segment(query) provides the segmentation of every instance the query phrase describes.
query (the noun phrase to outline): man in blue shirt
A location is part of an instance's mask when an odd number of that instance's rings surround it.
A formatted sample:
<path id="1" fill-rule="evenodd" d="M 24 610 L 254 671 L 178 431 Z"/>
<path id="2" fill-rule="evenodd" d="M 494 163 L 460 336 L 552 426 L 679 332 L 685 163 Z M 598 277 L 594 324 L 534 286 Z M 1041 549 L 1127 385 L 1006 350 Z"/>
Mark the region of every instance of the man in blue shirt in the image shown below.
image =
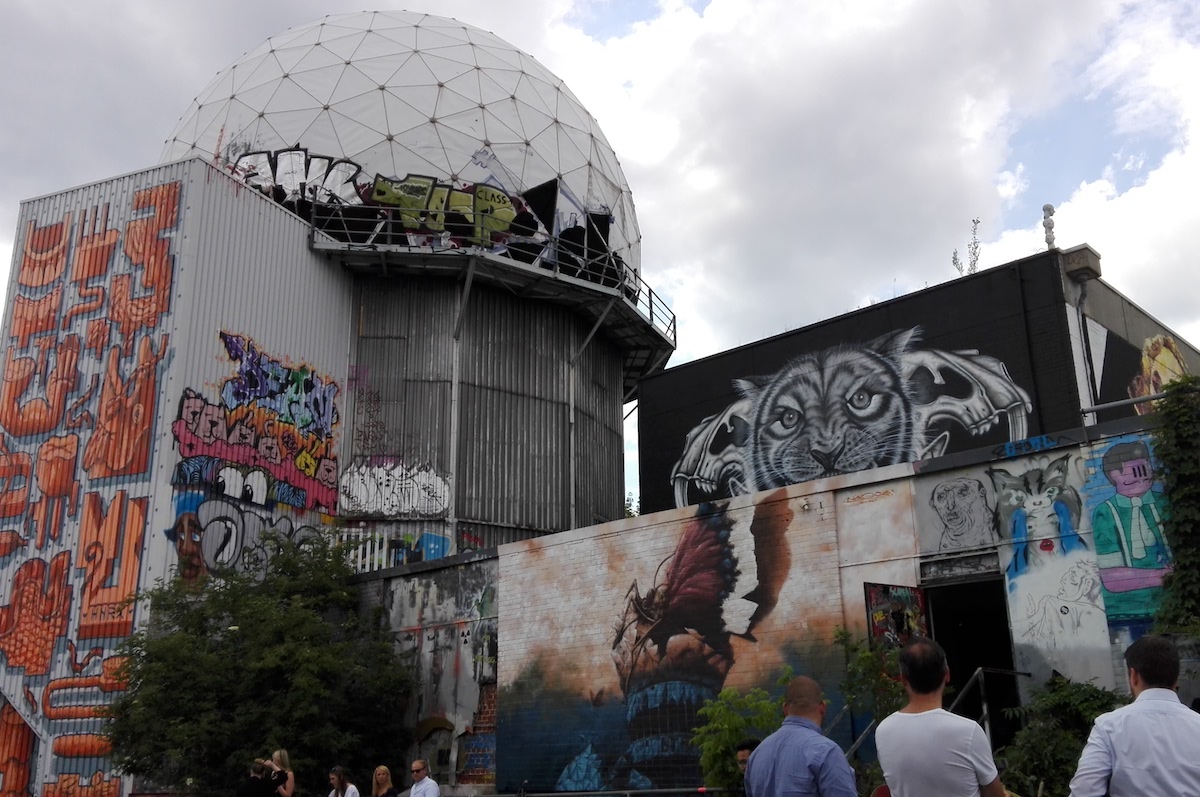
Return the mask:
<path id="1" fill-rule="evenodd" d="M 1183 795 L 1200 795 L 1200 715 L 1181 703 L 1175 690 L 1180 672 L 1180 657 L 1174 644 L 1164 636 L 1144 635 L 1134 642 L 1125 653 L 1130 689 L 1135 699 L 1133 703 L 1097 718 L 1070 785 L 1070 797 L 1179 797 Z"/>
<path id="2" fill-rule="evenodd" d="M 821 734 L 821 725 L 827 708 L 820 687 L 811 677 L 799 676 L 791 680 L 786 688 L 784 708 L 785 717 L 782 727 L 764 740 L 751 754 L 745 778 L 747 797 L 857 797 L 854 773 L 838 745 Z"/>

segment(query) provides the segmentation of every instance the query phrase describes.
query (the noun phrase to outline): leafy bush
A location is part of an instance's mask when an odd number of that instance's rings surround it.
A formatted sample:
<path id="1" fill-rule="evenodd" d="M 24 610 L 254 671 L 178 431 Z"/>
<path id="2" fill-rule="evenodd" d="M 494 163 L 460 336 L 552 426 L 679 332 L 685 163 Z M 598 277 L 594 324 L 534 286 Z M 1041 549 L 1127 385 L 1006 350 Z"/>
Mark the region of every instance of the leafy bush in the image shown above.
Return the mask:
<path id="1" fill-rule="evenodd" d="M 1156 614 L 1157 627 L 1162 630 L 1178 632 L 1188 636 L 1200 636 L 1200 375 L 1178 377 L 1164 388 L 1166 396 L 1154 404 L 1159 425 L 1154 435 L 1155 454 L 1160 464 L 1159 475 L 1171 509 L 1164 519 L 1164 533 L 1174 561 L 1174 569 L 1164 580 L 1164 592 Z"/>
<path id="2" fill-rule="evenodd" d="M 746 738 L 762 739 L 779 728 L 783 718 L 783 694 L 773 697 L 762 688 L 754 688 L 744 695 L 731 687 L 721 691 L 715 699 L 707 701 L 697 713 L 706 722 L 694 731 L 693 744 L 701 750 L 700 764 L 706 786 L 732 791 L 742 788 L 742 774 L 736 763 L 735 752 L 738 744 Z M 777 685 L 785 685 L 794 676 L 790 668 L 785 668 L 783 675 L 777 680 Z"/>
<path id="3" fill-rule="evenodd" d="M 881 720 L 906 705 L 907 695 L 899 679 L 899 648 L 880 645 L 872 648 L 865 639 L 855 639 L 846 629 L 838 629 L 834 640 L 843 648 L 846 658 L 846 673 L 840 687 L 847 703 L 855 713 L 868 714 L 876 720 Z M 865 760 L 856 755 L 849 761 L 855 771 L 857 787 L 861 795 L 867 795 L 884 782 L 881 768 L 877 762 Z"/>
<path id="4" fill-rule="evenodd" d="M 1127 698 L 1119 693 L 1087 683 L 1076 683 L 1055 674 L 1043 687 L 1033 688 L 1030 702 L 1022 707 L 1005 709 L 1006 716 L 1023 718 L 1025 725 L 1015 736 L 1012 743 L 999 751 L 998 757 L 1007 764 L 1001 778 L 1006 787 L 1024 795 L 1041 794 L 1045 797 L 1065 796 L 1095 718 L 1126 703 Z"/>
<path id="5" fill-rule="evenodd" d="M 123 771 L 170 791 L 231 796 L 254 760 L 282 747 L 288 750 L 300 793 L 325 793 L 329 766 L 341 763 L 365 783 L 377 762 L 391 761 L 410 739 L 403 715 L 413 679 L 411 666 L 397 657 L 392 640 L 379 622 L 365 621 L 358 613 L 358 593 L 347 584 L 350 572 L 341 549 L 318 537 L 298 546 L 285 539 L 271 538 L 251 558 L 248 570 L 213 573 L 199 586 L 177 578 L 138 596 L 149 603 L 149 623 L 123 643 L 127 689 L 107 710 L 105 732 L 112 746 L 112 761 Z"/>

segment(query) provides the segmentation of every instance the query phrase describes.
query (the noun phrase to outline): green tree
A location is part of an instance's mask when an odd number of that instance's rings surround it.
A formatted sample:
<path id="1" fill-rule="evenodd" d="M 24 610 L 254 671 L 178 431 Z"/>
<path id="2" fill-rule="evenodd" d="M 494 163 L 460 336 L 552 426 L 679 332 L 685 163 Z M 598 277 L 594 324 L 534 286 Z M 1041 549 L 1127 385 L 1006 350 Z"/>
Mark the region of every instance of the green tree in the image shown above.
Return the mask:
<path id="1" fill-rule="evenodd" d="M 706 786 L 733 791 L 741 786 L 742 774 L 737 765 L 735 755 L 737 744 L 748 738 L 762 739 L 779 728 L 783 719 L 783 694 L 773 698 L 765 689 L 755 687 L 744 695 L 732 688 L 723 689 L 715 699 L 706 701 L 697 713 L 704 720 L 704 724 L 695 729 L 692 741 L 701 751 L 700 764 Z M 786 668 L 776 683 L 781 686 L 791 680 L 793 674 L 790 668 Z"/>
<path id="2" fill-rule="evenodd" d="M 254 759 L 285 747 L 296 775 L 298 791 L 324 794 L 331 765 L 344 765 L 365 784 L 376 764 L 389 760 L 411 740 L 402 719 L 413 679 L 410 665 L 398 657 L 378 615 L 369 621 L 358 614 L 359 597 L 347 580 L 351 574 L 342 550 L 321 537 L 298 544 L 272 538 L 249 560 L 247 570 L 214 573 L 199 588 L 176 578 L 139 596 L 149 606 L 149 625 L 129 637 L 123 648 L 128 689 L 108 708 L 105 728 L 116 767 L 166 789 L 222 797 L 232 794 Z"/>
<path id="3" fill-rule="evenodd" d="M 855 713 L 870 715 L 874 720 L 881 720 L 905 705 L 907 696 L 899 678 L 899 648 L 880 644 L 873 647 L 864 639 L 857 639 L 847 630 L 839 628 L 835 635 L 835 642 L 842 647 L 846 658 L 846 671 L 840 687 L 847 703 Z M 881 768 L 876 761 L 863 759 L 856 753 L 851 760 L 860 794 L 867 795 L 884 782 Z"/>
<path id="4" fill-rule="evenodd" d="M 1188 375 L 1170 382 L 1164 389 L 1166 396 L 1155 403 L 1156 416 L 1160 424 L 1154 433 L 1155 453 L 1160 465 L 1160 476 L 1170 508 L 1164 520 L 1164 533 L 1174 561 L 1174 569 L 1164 580 L 1164 590 L 1156 615 L 1156 622 L 1160 630 L 1179 632 L 1189 636 L 1200 636 L 1200 376 Z"/>
<path id="5" fill-rule="evenodd" d="M 1041 794 L 1045 797 L 1065 797 L 1072 777 L 1095 718 L 1124 704 L 1127 699 L 1118 693 L 1086 683 L 1076 683 L 1056 675 L 1042 687 L 1033 689 L 1030 702 L 1021 708 L 1005 709 L 1006 715 L 1023 717 L 1025 724 L 1008 746 L 999 751 L 999 756 L 1007 765 L 1001 777 L 1006 787 L 1024 795 Z"/>

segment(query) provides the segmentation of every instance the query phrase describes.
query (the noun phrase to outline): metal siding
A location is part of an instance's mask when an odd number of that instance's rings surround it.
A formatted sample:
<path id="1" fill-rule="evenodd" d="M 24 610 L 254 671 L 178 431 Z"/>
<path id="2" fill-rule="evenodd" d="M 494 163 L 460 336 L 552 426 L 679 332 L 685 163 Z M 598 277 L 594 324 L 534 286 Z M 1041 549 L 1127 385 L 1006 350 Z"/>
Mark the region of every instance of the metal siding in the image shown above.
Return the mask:
<path id="1" fill-rule="evenodd" d="M 0 686 L 9 705 L 3 731 L 8 741 L 22 744 L 27 726 L 41 739 L 21 748 L 26 771 L 6 770 L 5 787 L 28 779 L 30 791 L 38 794 L 52 784 L 68 792 L 98 776 L 98 783 L 119 783 L 103 753 L 96 710 L 116 695 L 112 676 L 116 650 L 128 630 L 145 622 L 144 611 L 124 615 L 117 603 L 167 572 L 176 556 L 159 523 L 160 510 L 170 506 L 170 486 L 162 477 L 173 457 L 168 428 L 176 405 L 163 388 L 181 343 L 174 324 L 185 295 L 180 289 L 180 270 L 194 222 L 188 208 L 202 164 L 188 161 L 143 171 L 22 203 L 5 314 L 5 380 L 17 379 L 30 362 L 34 378 L 19 395 L 5 398 L 0 413 L 5 464 L 19 473 L 7 473 L 3 526 L 26 530 L 28 538 L 0 562 L 0 603 L 11 610 L 10 632 L 2 642 L 6 666 L 0 673 Z M 34 246 L 22 281 L 30 221 L 43 245 L 48 234 L 66 248 Z M 59 304 L 39 323 L 28 302 L 56 296 Z M 73 372 L 45 378 L 70 360 L 76 338 L 81 344 Z M 100 654 L 73 661 L 65 653 L 68 644 Z M 55 460 L 48 445 L 56 442 L 74 455 Z M 45 615 L 29 610 L 38 600 L 53 604 Z M 50 426 L 34 433 L 40 415 Z M 61 221 L 65 237 L 51 235 Z M 65 384 L 63 397 L 48 391 Z"/>

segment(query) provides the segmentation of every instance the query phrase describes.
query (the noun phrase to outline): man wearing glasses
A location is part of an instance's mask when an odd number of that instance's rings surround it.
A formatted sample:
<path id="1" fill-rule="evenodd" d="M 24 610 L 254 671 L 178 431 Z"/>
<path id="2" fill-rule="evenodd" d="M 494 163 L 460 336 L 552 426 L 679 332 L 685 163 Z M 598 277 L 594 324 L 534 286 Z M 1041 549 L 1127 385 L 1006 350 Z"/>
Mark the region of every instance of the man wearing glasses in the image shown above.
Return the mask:
<path id="1" fill-rule="evenodd" d="M 413 782 L 410 792 L 410 797 L 439 797 L 440 793 L 439 786 L 428 774 L 428 766 L 425 760 L 418 759 L 413 762 L 410 768 Z"/>

